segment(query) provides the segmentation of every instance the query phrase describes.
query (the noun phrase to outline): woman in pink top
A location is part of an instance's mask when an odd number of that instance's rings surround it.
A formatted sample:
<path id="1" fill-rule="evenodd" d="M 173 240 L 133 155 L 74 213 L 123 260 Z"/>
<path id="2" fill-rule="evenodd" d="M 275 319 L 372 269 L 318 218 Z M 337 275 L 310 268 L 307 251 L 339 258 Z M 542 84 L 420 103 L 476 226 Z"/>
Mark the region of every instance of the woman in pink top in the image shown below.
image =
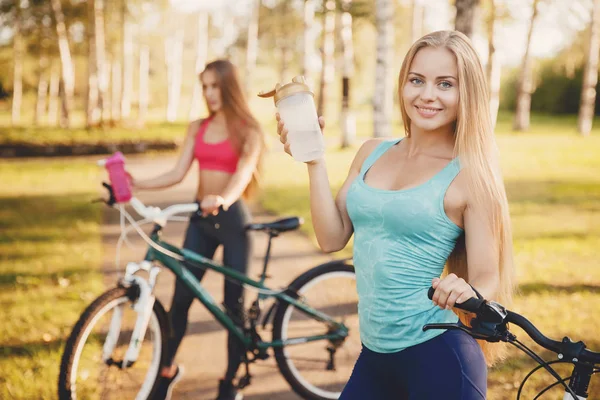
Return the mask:
<path id="1" fill-rule="evenodd" d="M 184 247 L 209 258 L 213 257 L 217 246 L 223 245 L 224 264 L 244 273 L 247 269 L 251 247 L 250 238 L 244 228 L 250 220 L 250 215 L 243 199 L 251 196 L 256 189 L 260 162 L 264 147 L 264 138 L 262 130 L 250 110 L 240 84 L 235 67 L 228 60 L 217 60 L 208 64 L 200 76 L 209 115 L 206 119 L 190 122 L 179 160 L 171 170 L 155 178 L 140 181 L 132 178 L 133 187 L 137 189 L 159 189 L 172 186 L 182 181 L 196 158 L 199 165 L 199 181 L 195 197 L 201 207 L 199 211 L 205 218 L 192 218 L 187 229 Z M 185 333 L 189 308 L 193 300 L 193 294 L 177 280 L 169 315 L 174 331 L 169 343 L 169 355 L 168 364 L 161 372 L 162 378 L 155 399 L 169 399 L 173 386 L 182 377 L 182 368 L 173 362 L 177 350 Z M 242 361 L 243 352 L 235 338 L 230 335 L 228 339 L 228 369 L 219 384 L 219 393 L 217 400 L 238 400 L 242 397 L 232 382 Z M 243 309 L 243 290 L 241 285 L 226 281 L 224 290 L 225 306 L 235 316 L 241 317 Z M 198 279 L 202 278 L 205 270 L 191 269 Z"/>

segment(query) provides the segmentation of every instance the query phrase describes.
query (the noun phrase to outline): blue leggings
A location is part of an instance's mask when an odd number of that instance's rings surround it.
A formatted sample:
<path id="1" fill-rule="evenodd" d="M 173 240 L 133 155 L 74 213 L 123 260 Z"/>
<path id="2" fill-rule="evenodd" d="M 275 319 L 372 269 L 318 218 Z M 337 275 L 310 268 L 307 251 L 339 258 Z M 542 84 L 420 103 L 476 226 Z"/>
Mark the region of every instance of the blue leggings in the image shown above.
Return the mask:
<path id="1" fill-rule="evenodd" d="M 463 332 L 452 330 L 444 333 L 428 341 L 395 353 L 377 353 L 368 349 L 364 345 L 350 378 L 341 395 L 340 400 L 476 400 L 486 400 L 487 368 L 483 354 L 475 339 Z"/>

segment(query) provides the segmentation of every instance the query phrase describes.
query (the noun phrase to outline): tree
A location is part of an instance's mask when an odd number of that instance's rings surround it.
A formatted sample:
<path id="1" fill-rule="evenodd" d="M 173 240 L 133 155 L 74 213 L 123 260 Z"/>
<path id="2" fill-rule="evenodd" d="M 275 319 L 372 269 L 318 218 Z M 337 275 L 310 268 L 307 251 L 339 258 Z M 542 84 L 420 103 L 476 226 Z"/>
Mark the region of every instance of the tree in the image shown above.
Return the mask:
<path id="1" fill-rule="evenodd" d="M 590 24 L 590 30 L 589 43 L 584 72 L 579 112 L 578 117 L 578 130 L 581 135 L 585 136 L 589 135 L 592 127 L 596 97 L 596 92 L 595 88 L 598 81 L 598 70 L 600 43 L 600 0 L 594 0 L 592 18 Z"/>
<path id="2" fill-rule="evenodd" d="M 334 75 L 334 56 L 335 44 L 334 40 L 335 22 L 335 13 L 336 5 L 334 0 L 327 0 L 324 5 L 323 20 L 324 29 L 322 39 L 322 64 L 321 75 L 318 98 L 317 111 L 318 115 L 324 115 L 326 99 L 326 93 L 328 86 L 328 84 L 332 82 Z"/>
<path id="3" fill-rule="evenodd" d="M 315 7 L 314 0 L 304 0 L 303 27 L 304 27 L 303 38 L 303 50 L 302 73 L 308 80 L 312 74 L 312 59 L 314 55 L 314 36 L 313 31 L 315 11 Z"/>
<path id="4" fill-rule="evenodd" d="M 189 119 L 191 120 L 198 117 L 198 113 L 199 111 L 202 91 L 201 84 L 199 80 L 199 74 L 204 70 L 208 56 L 208 51 L 209 35 L 208 22 L 209 14 L 206 12 L 199 12 L 198 17 L 197 42 L 195 68 L 196 77 L 195 81 L 189 113 Z"/>
<path id="5" fill-rule="evenodd" d="M 352 32 L 352 16 L 349 11 L 351 6 L 352 0 L 342 0 L 342 8 L 340 38 L 341 40 L 343 63 L 342 74 L 342 103 L 340 121 L 342 137 L 341 143 L 341 147 L 345 148 L 352 145 L 356 134 L 356 121 L 350 107 L 350 87 L 351 79 L 354 73 L 354 54 Z"/>
<path id="6" fill-rule="evenodd" d="M 475 17 L 477 8 L 479 4 L 479 0 L 456 0 L 455 5 L 456 9 L 455 26 L 455 30 L 459 31 L 463 33 L 467 36 L 471 38 L 473 34 Z"/>
<path id="7" fill-rule="evenodd" d="M 14 65 L 13 74 L 12 117 L 11 122 L 14 125 L 18 125 L 20 121 L 23 85 L 23 42 L 22 31 L 23 19 L 20 2 L 15 3 L 15 18 L 13 42 Z"/>
<path id="8" fill-rule="evenodd" d="M 73 104 L 74 96 L 74 70 L 67 33 L 64 15 L 62 9 L 61 0 L 51 0 L 52 7 L 55 20 L 59 46 L 59 50 L 61 62 L 62 76 L 61 90 L 63 107 L 62 108 L 61 127 L 65 128 L 69 127 L 70 121 L 70 112 Z"/>
<path id="9" fill-rule="evenodd" d="M 420 38 L 423 34 L 423 25 L 425 12 L 425 8 L 422 0 L 412 0 L 412 15 L 411 38 L 411 44 Z"/>
<path id="10" fill-rule="evenodd" d="M 88 8 L 88 25 L 87 29 L 88 51 L 87 67 L 88 77 L 88 86 L 86 104 L 86 128 L 89 128 L 98 124 L 101 116 L 101 111 L 99 107 L 98 63 L 97 65 L 96 42 L 96 31 L 95 27 L 96 23 L 96 18 L 95 1 L 91 0 L 87 2 Z"/>
<path id="11" fill-rule="evenodd" d="M 122 31 L 122 61 L 123 69 L 121 103 L 121 118 L 129 118 L 131 111 L 131 103 L 133 91 L 134 52 L 133 47 L 133 24 L 130 20 L 128 13 L 127 2 L 126 0 L 122 0 L 121 7 Z"/>
<path id="12" fill-rule="evenodd" d="M 516 111 L 514 119 L 513 128 L 516 131 L 524 131 L 529 129 L 531 101 L 531 95 L 533 90 L 532 73 L 532 62 L 530 54 L 530 48 L 532 35 L 538 14 L 538 6 L 539 0 L 533 0 L 533 9 L 526 43 L 526 47 L 522 62 L 517 90 L 517 100 Z"/>
<path id="13" fill-rule="evenodd" d="M 251 0 L 251 14 L 249 20 L 247 39 L 246 66 L 245 81 L 244 81 L 246 93 L 248 95 L 250 94 L 252 78 L 256 65 L 258 49 L 258 31 L 261 0 Z"/>
<path id="14" fill-rule="evenodd" d="M 390 83 L 390 77 L 392 57 L 393 39 L 393 29 L 392 20 L 394 13 L 393 0 L 376 0 L 376 7 L 375 12 L 377 32 L 376 57 L 375 88 L 373 102 L 373 117 L 374 129 L 373 133 L 374 137 L 391 136 L 391 123 L 390 125 L 393 101 L 392 85 Z"/>
<path id="15" fill-rule="evenodd" d="M 499 106 L 501 75 L 501 67 L 495 49 L 495 28 L 497 17 L 499 0 L 490 0 L 490 14 L 488 20 L 488 61 L 486 69 L 486 74 L 488 83 L 490 100 L 490 112 L 492 124 L 495 128 L 496 124 Z"/>

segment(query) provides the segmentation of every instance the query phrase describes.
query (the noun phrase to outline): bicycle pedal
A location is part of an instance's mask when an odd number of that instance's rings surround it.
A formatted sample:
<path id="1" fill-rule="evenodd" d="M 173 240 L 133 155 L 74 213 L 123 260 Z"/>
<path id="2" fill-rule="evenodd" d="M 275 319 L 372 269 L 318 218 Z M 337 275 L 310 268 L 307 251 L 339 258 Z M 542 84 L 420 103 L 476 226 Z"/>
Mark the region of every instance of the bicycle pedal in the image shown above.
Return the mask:
<path id="1" fill-rule="evenodd" d="M 241 390 L 242 389 L 250 385 L 251 381 L 251 375 L 245 375 L 245 376 L 239 379 L 237 387 Z"/>

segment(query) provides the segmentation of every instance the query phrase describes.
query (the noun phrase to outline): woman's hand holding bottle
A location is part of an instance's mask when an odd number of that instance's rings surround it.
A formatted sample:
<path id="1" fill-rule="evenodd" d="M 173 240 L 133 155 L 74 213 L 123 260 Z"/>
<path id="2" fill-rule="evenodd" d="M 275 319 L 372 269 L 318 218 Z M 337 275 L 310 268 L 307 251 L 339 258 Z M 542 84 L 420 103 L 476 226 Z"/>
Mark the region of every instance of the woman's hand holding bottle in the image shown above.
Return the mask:
<path id="1" fill-rule="evenodd" d="M 292 155 L 290 147 L 290 144 L 288 140 L 288 130 L 285 126 L 284 122 L 281 118 L 279 113 L 276 113 L 276 119 L 278 123 L 277 126 L 277 132 L 280 138 L 281 143 L 284 145 L 284 151 L 291 156 Z M 318 118 L 319 125 L 321 129 L 322 134 L 325 124 L 324 118 L 322 116 Z M 314 164 L 318 163 L 321 159 L 317 159 L 310 161 L 306 162 L 306 164 Z"/>

